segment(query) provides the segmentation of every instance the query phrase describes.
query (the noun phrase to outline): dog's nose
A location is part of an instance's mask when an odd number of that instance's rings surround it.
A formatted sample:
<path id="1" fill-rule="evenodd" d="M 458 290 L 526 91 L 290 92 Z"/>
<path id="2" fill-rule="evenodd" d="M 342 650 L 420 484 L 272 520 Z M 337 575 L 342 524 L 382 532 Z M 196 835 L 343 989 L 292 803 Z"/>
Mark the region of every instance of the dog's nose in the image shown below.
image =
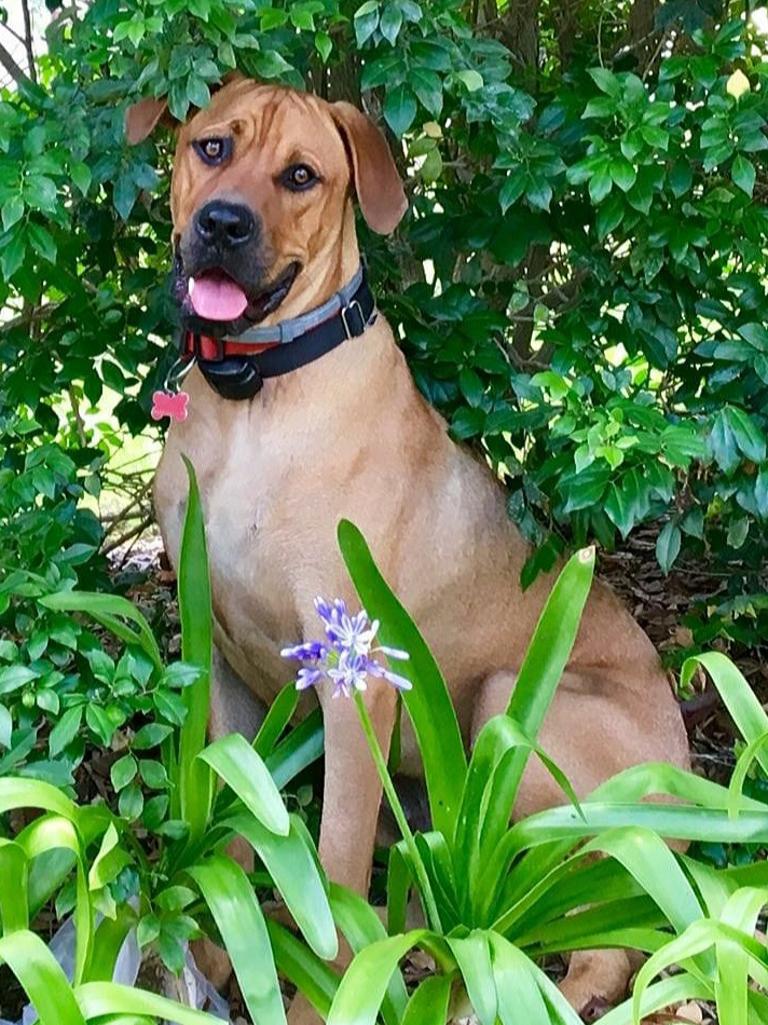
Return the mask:
<path id="1" fill-rule="evenodd" d="M 245 206 L 219 200 L 215 200 L 206 204 L 196 215 L 195 226 L 198 235 L 204 242 L 225 247 L 233 247 L 241 245 L 252 239 L 255 233 L 255 219 L 250 210 Z"/>

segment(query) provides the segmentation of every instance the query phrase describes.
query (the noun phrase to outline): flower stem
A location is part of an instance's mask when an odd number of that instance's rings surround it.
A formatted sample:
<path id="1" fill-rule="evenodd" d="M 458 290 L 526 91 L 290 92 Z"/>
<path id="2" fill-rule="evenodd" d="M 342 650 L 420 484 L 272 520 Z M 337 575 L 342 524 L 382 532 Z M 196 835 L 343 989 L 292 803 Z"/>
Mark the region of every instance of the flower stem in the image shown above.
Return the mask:
<path id="1" fill-rule="evenodd" d="M 390 776 L 383 753 L 361 693 L 356 691 L 354 697 L 362 727 L 386 796 L 410 855 L 424 909 L 429 927 L 442 934 L 442 927 L 437 906 L 428 875 Z"/>

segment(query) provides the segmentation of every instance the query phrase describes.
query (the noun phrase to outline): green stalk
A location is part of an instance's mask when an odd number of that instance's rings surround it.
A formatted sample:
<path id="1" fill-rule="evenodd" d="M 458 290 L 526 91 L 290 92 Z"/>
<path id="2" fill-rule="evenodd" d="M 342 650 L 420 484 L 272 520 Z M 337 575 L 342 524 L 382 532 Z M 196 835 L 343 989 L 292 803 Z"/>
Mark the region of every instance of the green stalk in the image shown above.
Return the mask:
<path id="1" fill-rule="evenodd" d="M 367 709 L 360 692 L 356 690 L 354 698 L 365 737 L 385 793 L 397 823 L 410 854 L 428 923 L 433 930 L 442 933 L 441 921 L 432 889 L 424 864 L 388 771 L 387 765 Z"/>

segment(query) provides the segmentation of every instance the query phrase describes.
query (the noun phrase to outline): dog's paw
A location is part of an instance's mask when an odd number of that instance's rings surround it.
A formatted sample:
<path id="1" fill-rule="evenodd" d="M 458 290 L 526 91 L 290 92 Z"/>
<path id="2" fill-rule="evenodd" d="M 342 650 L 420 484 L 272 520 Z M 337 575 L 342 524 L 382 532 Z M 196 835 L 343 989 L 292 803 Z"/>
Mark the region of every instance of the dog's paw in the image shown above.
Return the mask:
<path id="1" fill-rule="evenodd" d="M 623 950 L 578 951 L 571 956 L 567 974 L 560 984 L 560 991 L 585 1022 L 595 1022 L 625 996 L 632 971 L 631 962 Z"/>

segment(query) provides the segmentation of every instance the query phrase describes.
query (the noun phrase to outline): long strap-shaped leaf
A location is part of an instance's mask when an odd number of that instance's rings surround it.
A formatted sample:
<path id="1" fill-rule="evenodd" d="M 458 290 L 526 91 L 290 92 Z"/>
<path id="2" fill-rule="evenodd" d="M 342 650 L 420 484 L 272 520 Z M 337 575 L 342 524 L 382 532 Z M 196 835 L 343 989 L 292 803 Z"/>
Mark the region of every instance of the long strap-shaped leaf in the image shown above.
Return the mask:
<path id="1" fill-rule="evenodd" d="M 710 999 L 712 995 L 711 986 L 687 973 L 680 973 L 641 990 L 639 1007 L 640 1015 L 643 1020 L 656 1012 L 692 999 Z M 600 1019 L 601 1025 L 632 1025 L 634 1020 L 633 999 L 630 998 L 609 1012 Z"/>
<path id="2" fill-rule="evenodd" d="M 302 823 L 294 816 L 290 816 L 290 833 L 286 836 L 280 836 L 266 829 L 251 815 L 238 815 L 226 824 L 239 833 L 252 845 L 266 867 L 294 919 L 310 946 L 320 957 L 330 960 L 338 955 L 338 940 L 324 885 L 316 859 Z"/>
<path id="3" fill-rule="evenodd" d="M 582 614 L 591 588 L 595 561 L 594 548 L 581 550 L 572 556 L 561 572 L 544 606 L 518 675 L 506 713 L 517 722 L 526 736 L 535 742 L 571 654 L 577 636 Z M 505 792 L 503 803 L 512 808 L 531 749 L 519 748 L 514 757 L 512 767 L 505 775 Z"/>
<path id="4" fill-rule="evenodd" d="M 453 981 L 451 977 L 446 975 L 435 975 L 426 978 L 413 993 L 409 1001 L 402 1019 L 401 1025 L 444 1025 L 448 1020 Z"/>
<path id="5" fill-rule="evenodd" d="M 768 731 L 768 716 L 741 672 L 729 658 L 720 652 L 709 652 L 704 654 L 693 656 L 683 665 L 681 679 L 684 684 L 690 679 L 697 663 L 704 667 L 711 677 L 730 714 L 746 743 L 752 743 Z M 768 751 L 759 747 L 754 754 L 764 772 L 768 773 Z"/>
<path id="6" fill-rule="evenodd" d="M 48 815 L 35 820 L 18 835 L 17 841 L 24 849 L 30 861 L 53 850 L 66 850 L 74 853 L 76 873 L 76 899 L 74 913 L 76 940 L 74 980 L 76 985 L 83 980 L 88 969 L 92 951 L 94 919 L 93 908 L 87 881 L 83 842 L 73 823 L 59 815 Z"/>
<path id="7" fill-rule="evenodd" d="M 445 941 L 427 930 L 415 930 L 405 934 L 388 938 L 370 945 L 357 954 L 341 980 L 327 1018 L 327 1025 L 375 1025 L 387 987 L 402 958 L 415 946 L 422 946 L 430 950 L 439 962 L 450 971 L 455 968 L 455 961 Z"/>
<path id="8" fill-rule="evenodd" d="M 463 938 L 447 938 L 446 942 L 455 958 L 466 988 L 468 997 L 481 1025 L 494 1025 L 497 1017 L 498 999 L 491 961 L 488 934 L 478 930 Z"/>
<path id="9" fill-rule="evenodd" d="M 643 993 L 654 976 L 671 965 L 681 965 L 712 947 L 725 944 L 726 948 L 733 944 L 741 948 L 746 955 L 749 974 L 755 977 L 759 984 L 765 986 L 768 981 L 768 958 L 764 946 L 751 936 L 724 923 L 703 919 L 694 923 L 681 935 L 672 940 L 652 956 L 643 966 L 637 976 L 632 1002 L 633 1018 L 636 1025 L 640 1022 Z M 715 979 L 701 981 L 708 983 L 710 1000 L 715 990 Z M 721 1020 L 721 1025 L 741 1025 L 736 1021 L 725 1021 Z"/>
<path id="10" fill-rule="evenodd" d="M 320 1015 L 325 1019 L 328 1013 L 339 983 L 339 978 L 330 966 L 316 955 L 306 944 L 288 930 L 272 920 L 267 920 L 267 926 L 276 962 L 281 974 L 296 986 Z"/>
<path id="11" fill-rule="evenodd" d="M 98 622 L 106 626 L 119 638 L 142 648 L 158 670 L 162 672 L 163 664 L 161 654 L 151 629 L 143 614 L 128 600 L 116 595 L 79 591 L 61 591 L 39 599 L 39 603 L 49 609 L 60 611 L 81 612 L 89 615 Z M 126 626 L 119 616 L 136 624 L 136 630 Z"/>
<path id="12" fill-rule="evenodd" d="M 168 1021 L 177 1025 L 221 1025 L 221 1019 L 204 1012 L 189 1008 L 169 999 L 144 990 L 109 982 L 93 982 L 82 985 L 75 990 L 77 1001 L 86 1019 L 99 1018 L 116 1015 L 133 1015 Z M 59 1020 L 54 1020 L 53 1025 L 65 1025 Z"/>
<path id="13" fill-rule="evenodd" d="M 205 746 L 210 706 L 210 679 L 212 659 L 212 602 L 202 505 L 193 465 L 185 456 L 184 461 L 189 480 L 188 500 L 182 533 L 179 561 L 178 592 L 182 639 L 182 659 L 203 668 L 203 674 L 182 693 L 188 711 L 180 731 L 178 770 L 178 808 L 181 817 L 189 823 L 191 842 L 200 838 L 205 831 L 210 813 L 213 791 L 211 769 L 197 757 Z"/>
<path id="14" fill-rule="evenodd" d="M 373 907 L 363 898 L 351 891 L 332 883 L 330 890 L 330 903 L 335 922 L 355 955 L 368 945 L 386 938 L 387 934 L 384 926 Z M 387 1025 L 398 1025 L 404 1012 L 408 997 L 402 975 L 396 971 L 393 975 L 382 1004 L 382 1017 Z"/>
<path id="15" fill-rule="evenodd" d="M 218 739 L 202 751 L 198 757 L 207 763 L 235 793 L 260 823 L 270 831 L 285 836 L 289 831 L 289 817 L 283 801 L 270 773 L 262 759 L 242 735 L 234 733 Z"/>
<path id="16" fill-rule="evenodd" d="M 282 998 L 264 917 L 251 885 L 243 869 L 229 857 L 215 855 L 186 871 L 198 885 L 211 912 L 230 958 L 244 999 L 253 1021 L 258 1025 L 281 1025 L 285 1020 Z"/>
<path id="17" fill-rule="evenodd" d="M 750 957 L 742 945 L 725 940 L 716 943 L 717 974 L 715 988 L 715 996 L 722 1025 L 732 1022 L 746 1021 L 748 1016 Z M 753 936 L 761 913 L 768 900 L 768 893 L 765 889 L 743 888 L 732 895 L 722 910 L 721 921 L 749 936 Z"/>
<path id="18" fill-rule="evenodd" d="M 7 777 L 0 780 L 0 814 L 14 809 L 25 808 L 37 808 L 60 815 L 73 822 L 77 821 L 78 810 L 74 803 L 58 789 L 52 785 L 43 781 Z"/>
<path id="19" fill-rule="evenodd" d="M 352 581 L 363 605 L 371 617 L 381 621 L 380 636 L 386 645 L 409 652 L 409 661 L 398 664 L 398 672 L 412 680 L 413 688 L 403 694 L 403 699 L 412 722 L 422 755 L 433 827 L 447 837 L 453 835 L 467 768 L 466 755 L 454 708 L 438 665 L 415 624 L 385 580 L 374 561 L 367 543 L 358 528 L 348 521 L 342 519 L 338 528 L 338 543 Z"/>
<path id="20" fill-rule="evenodd" d="M 2 927 L 2 935 L 7 936 L 16 931 L 28 928 L 28 862 L 24 850 L 17 843 L 0 838 L 0 923 Z"/>
<path id="21" fill-rule="evenodd" d="M 43 941 L 29 930 L 21 930 L 0 940 L 0 964 L 5 963 L 16 977 L 35 1008 L 41 1025 L 85 1025 L 84 1017 L 63 971 Z"/>
<path id="22" fill-rule="evenodd" d="M 489 940 L 492 958 L 493 979 L 496 988 L 498 1007 L 498 1017 L 502 1025 L 519 1025 L 523 1022 L 527 1025 L 552 1025 L 552 1017 L 539 987 L 532 962 L 515 947 L 496 933 L 490 933 Z M 568 1025 L 580 1025 L 581 1020 L 574 1010 L 565 1019 Z"/>

